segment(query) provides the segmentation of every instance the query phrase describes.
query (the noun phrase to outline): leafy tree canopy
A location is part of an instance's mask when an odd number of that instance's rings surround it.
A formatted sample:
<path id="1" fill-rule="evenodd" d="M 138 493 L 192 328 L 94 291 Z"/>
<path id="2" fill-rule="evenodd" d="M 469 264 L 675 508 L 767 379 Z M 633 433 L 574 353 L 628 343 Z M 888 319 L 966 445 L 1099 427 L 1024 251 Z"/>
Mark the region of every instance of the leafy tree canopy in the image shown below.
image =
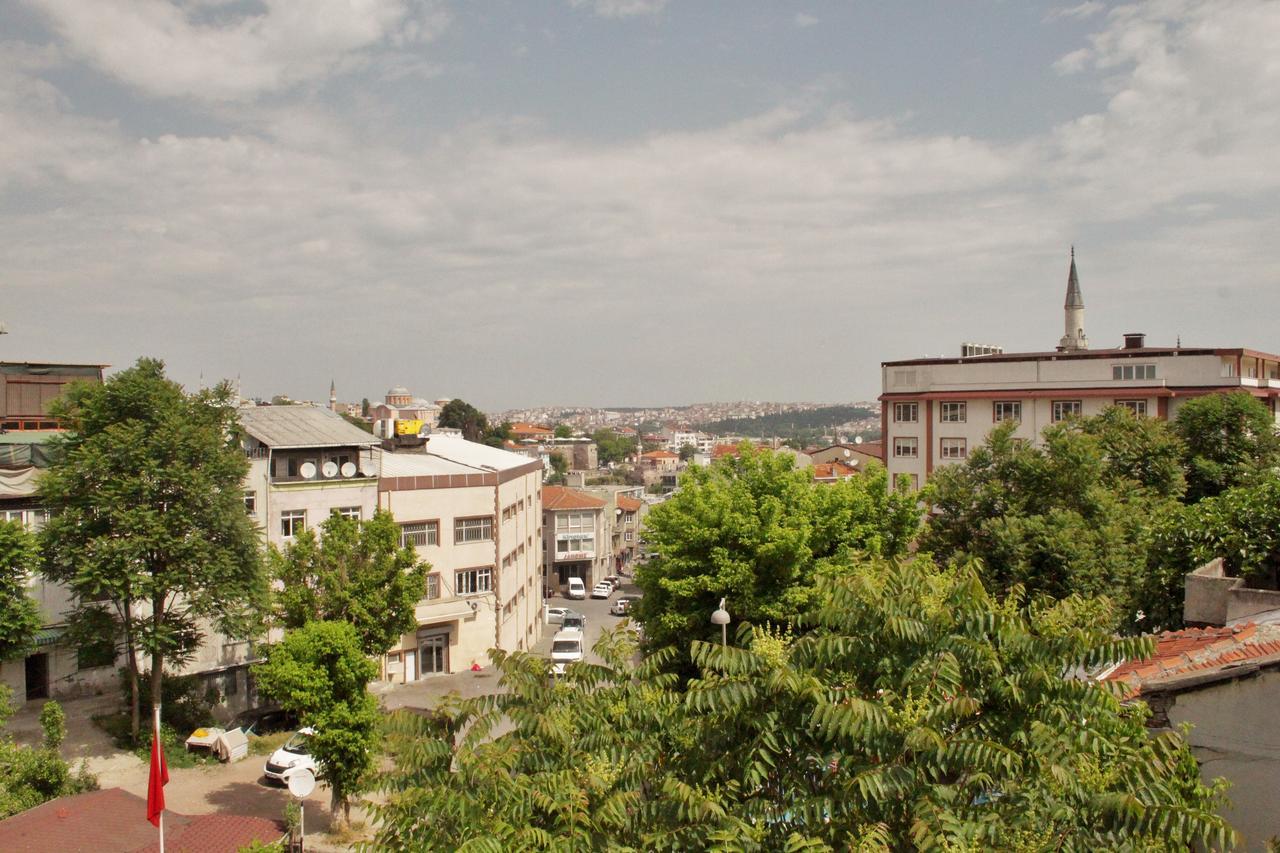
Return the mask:
<path id="1" fill-rule="evenodd" d="M 164 661 L 178 662 L 189 656 L 200 640 L 202 620 L 210 620 L 228 635 L 247 636 L 257 627 L 266 592 L 258 536 L 243 507 L 243 479 L 248 470 L 231 389 L 227 382 L 191 395 L 165 376 L 162 361 L 144 358 L 100 384 L 72 383 L 50 410 L 69 430 L 50 442 L 54 457 L 40 481 L 40 492 L 55 513 L 43 531 L 43 573 L 52 580 L 66 584 L 76 597 L 76 612 L 96 601 L 109 602 L 122 626 L 128 667 L 136 685 L 138 651 L 152 655 L 154 701 L 160 697 Z M 134 736 L 139 732 L 137 687 L 131 699 Z M 149 615 L 140 619 L 133 616 L 137 604 L 148 608 Z"/>
<path id="2" fill-rule="evenodd" d="M 23 655 L 31 648 L 36 631 L 41 627 L 42 619 L 38 608 L 28 591 L 28 584 L 38 564 L 38 554 L 35 539 L 18 521 L 0 521 L 0 661 L 10 660 Z"/>
<path id="3" fill-rule="evenodd" d="M 319 766 L 319 777 L 331 788 L 331 808 L 334 816 L 349 820 L 350 798 L 362 790 L 373 767 L 379 717 L 376 699 L 367 692 L 367 683 L 377 675 L 377 667 L 364 652 L 354 626 L 344 622 L 312 621 L 286 634 L 282 642 L 269 648 L 266 661 L 253 668 L 262 694 L 299 715 L 302 724 L 316 729 L 310 748 Z"/>
<path id="4" fill-rule="evenodd" d="M 365 654 L 381 655 L 416 624 L 413 608 L 424 595 L 427 564 L 418 562 L 413 547 L 400 547 L 400 528 L 390 513 L 379 510 L 369 521 L 362 522 L 335 514 L 323 523 L 320 539 L 308 528 L 283 553 L 272 548 L 269 559 L 271 577 L 278 582 L 274 597 L 282 624 L 291 630 L 313 620 L 345 621 L 354 626 Z"/>
<path id="5" fill-rule="evenodd" d="M 557 424 L 553 430 L 553 437 L 560 439 L 569 438 L 573 436 L 573 431 L 572 427 L 566 424 Z"/>
<path id="6" fill-rule="evenodd" d="M 459 429 L 467 440 L 480 442 L 488 430 L 488 424 L 487 417 L 472 405 L 460 399 L 452 399 L 442 407 L 438 421 L 438 426 Z"/>
<path id="7" fill-rule="evenodd" d="M 818 577 L 841 571 L 852 553 L 892 556 L 903 553 L 919 529 L 920 515 L 915 496 L 890 492 L 885 470 L 873 465 L 864 475 L 832 484 L 815 484 L 812 471 L 794 468 L 793 456 L 754 448 L 744 442 L 738 456 L 725 456 L 706 467 L 692 467 L 684 474 L 679 491 L 651 511 L 646 519 L 645 538 L 657 556 L 637 570 L 637 582 L 646 595 L 638 602 L 637 616 L 654 647 L 679 643 L 687 649 L 688 638 L 718 635 L 707 622 L 721 597 L 727 597 L 734 620 L 791 624 L 815 601 Z"/>
<path id="8" fill-rule="evenodd" d="M 567 473 L 569 469 L 569 462 L 562 453 L 555 451 L 548 455 L 552 469 L 552 474 L 547 477 L 545 482 L 549 485 L 564 485 L 567 481 Z"/>
<path id="9" fill-rule="evenodd" d="M 1277 436 L 1273 417 L 1262 403 L 1246 392 L 1211 394 L 1189 400 L 1180 407 L 1173 425 L 1186 446 L 1187 501 L 1191 502 L 1216 495 L 1234 486 L 1249 484 L 1259 476 L 1273 471 L 1280 463 L 1280 440 Z"/>
<path id="10" fill-rule="evenodd" d="M 924 559 L 901 563 L 873 561 L 851 566 L 839 577 L 823 578 L 803 636 L 741 624 L 732 647 L 695 640 L 689 652 L 699 674 L 682 693 L 664 665 L 671 651 L 654 652 L 635 668 L 629 663 L 635 645 L 621 633 L 603 638 L 596 650 L 605 664 L 573 663 L 563 679 L 548 680 L 546 662 L 527 654 L 494 654 L 507 694 L 448 702 L 434 719 L 400 713 L 391 722 L 388 743 L 394 768 L 383 777 L 375 849 L 556 850 L 562 849 L 921 850 L 1112 850 L 1223 849 L 1235 835 L 1218 815 L 1224 785 L 1203 786 L 1194 760 L 1178 732 L 1153 735 L 1144 726 L 1145 706 L 1123 706 L 1111 689 L 1074 673 L 1151 652 L 1150 640 L 1113 638 L 1108 604 L 1072 596 L 1058 603 L 991 597 L 970 567 L 939 570 Z"/>
<path id="11" fill-rule="evenodd" d="M 619 436 L 612 430 L 605 427 L 594 432 L 591 437 L 593 441 L 597 446 L 597 456 L 600 463 L 604 465 L 621 463 L 636 452 L 637 443 L 635 439 Z"/>

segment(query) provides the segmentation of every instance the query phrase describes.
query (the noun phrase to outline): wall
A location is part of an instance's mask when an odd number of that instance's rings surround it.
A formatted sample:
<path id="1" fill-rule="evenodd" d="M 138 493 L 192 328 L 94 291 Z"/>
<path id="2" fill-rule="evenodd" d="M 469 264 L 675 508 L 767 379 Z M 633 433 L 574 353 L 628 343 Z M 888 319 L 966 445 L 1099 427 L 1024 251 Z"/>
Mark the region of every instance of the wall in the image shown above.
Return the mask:
<path id="1" fill-rule="evenodd" d="M 377 506 L 378 495 L 376 478 L 355 478 L 343 480 L 305 481 L 273 485 L 268 479 L 267 459 L 252 459 L 244 488 L 255 493 L 254 521 L 264 530 L 267 543 L 282 547 L 288 543 L 281 533 L 281 512 L 287 510 L 303 510 L 307 513 L 306 522 L 308 528 L 315 528 L 322 524 L 337 507 L 360 506 L 363 520 L 370 518 Z"/>

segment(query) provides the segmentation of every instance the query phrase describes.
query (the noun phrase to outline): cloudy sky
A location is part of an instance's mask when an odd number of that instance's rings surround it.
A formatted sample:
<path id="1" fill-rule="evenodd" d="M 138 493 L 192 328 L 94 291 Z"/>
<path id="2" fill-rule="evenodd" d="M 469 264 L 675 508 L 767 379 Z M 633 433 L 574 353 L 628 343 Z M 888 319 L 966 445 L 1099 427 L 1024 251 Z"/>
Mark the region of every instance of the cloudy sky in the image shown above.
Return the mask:
<path id="1" fill-rule="evenodd" d="M 1154 342 L 1280 349 L 1274 318 L 1280 314 L 1280 2 L 1171 0 L 1120 5 L 1100 2 L 796 0 L 521 0 L 447 3 L 425 0 L 14 0 L 0 5 L 0 322 L 0 359 L 130 363 L 140 355 L 162 356 L 183 383 L 240 376 L 245 393 L 323 399 L 333 376 L 343 399 L 379 396 L 394 383 L 426 396 L 461 396 L 489 409 L 538 404 L 635 405 L 742 399 L 847 401 L 877 395 L 881 360 L 956 353 L 963 339 L 1040 350 L 1057 343 L 1070 244 L 1075 244 L 1094 348 L 1141 329 Z"/>

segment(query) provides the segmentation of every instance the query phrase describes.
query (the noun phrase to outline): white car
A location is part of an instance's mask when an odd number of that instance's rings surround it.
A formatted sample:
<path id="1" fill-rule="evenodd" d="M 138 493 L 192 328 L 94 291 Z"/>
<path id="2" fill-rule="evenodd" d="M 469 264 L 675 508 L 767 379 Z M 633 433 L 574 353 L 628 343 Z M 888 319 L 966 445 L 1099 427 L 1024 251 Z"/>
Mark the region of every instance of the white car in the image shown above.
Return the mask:
<path id="1" fill-rule="evenodd" d="M 310 752 L 310 737 L 316 733 L 312 727 L 304 727 L 293 734 L 286 743 L 274 752 L 268 759 L 264 767 L 264 774 L 268 780 L 286 784 L 290 775 L 299 770 L 306 769 L 314 773 L 318 772 L 317 764 Z"/>
<path id="2" fill-rule="evenodd" d="M 572 599 L 585 599 L 587 595 L 585 584 L 581 578 L 575 577 L 568 578 L 566 597 Z"/>
<path id="3" fill-rule="evenodd" d="M 569 608 L 559 607 L 547 607 L 545 611 L 545 622 L 549 624 L 561 624 L 565 616 L 572 612 Z"/>
<path id="4" fill-rule="evenodd" d="M 592 598 L 608 599 L 614 591 L 613 587 L 610 583 L 602 581 L 595 586 L 590 594 Z"/>
<path id="5" fill-rule="evenodd" d="M 562 631 L 553 636 L 550 655 L 552 663 L 552 675 L 563 675 L 569 663 L 583 660 L 583 634 L 579 631 Z"/>

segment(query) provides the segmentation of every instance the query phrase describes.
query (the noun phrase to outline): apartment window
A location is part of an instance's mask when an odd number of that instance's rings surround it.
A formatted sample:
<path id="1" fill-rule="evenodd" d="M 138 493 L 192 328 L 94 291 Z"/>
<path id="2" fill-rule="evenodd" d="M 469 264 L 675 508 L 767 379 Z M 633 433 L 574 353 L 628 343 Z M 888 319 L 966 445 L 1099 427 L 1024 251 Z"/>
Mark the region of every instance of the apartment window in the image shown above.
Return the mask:
<path id="1" fill-rule="evenodd" d="M 570 536 L 556 540 L 556 550 L 558 554 L 565 554 L 577 552 L 594 552 L 594 536 L 589 534 L 582 535 Z"/>
<path id="2" fill-rule="evenodd" d="M 918 412 L 919 404 L 915 402 L 907 403 L 894 403 L 894 421 L 901 423 L 913 423 L 918 421 Z"/>
<path id="3" fill-rule="evenodd" d="M 1156 375 L 1155 364 L 1134 364 L 1132 365 L 1117 365 L 1113 366 L 1113 380 L 1139 380 L 1154 379 Z"/>
<path id="4" fill-rule="evenodd" d="M 426 579 L 426 598 L 429 600 L 434 600 L 441 597 L 440 576 L 437 574 L 429 574 Z"/>
<path id="5" fill-rule="evenodd" d="M 996 422 L 1011 421 L 1021 421 L 1021 414 L 1022 406 L 1021 401 L 995 401 L 993 404 L 993 419 Z"/>
<path id="6" fill-rule="evenodd" d="M 630 524 L 634 523 L 635 519 L 635 511 L 629 511 L 624 514 L 623 520 L 625 524 Z"/>
<path id="7" fill-rule="evenodd" d="M 566 512 L 556 514 L 556 531 L 593 531 L 595 526 L 594 512 Z"/>
<path id="8" fill-rule="evenodd" d="M 281 536 L 287 539 L 291 539 L 295 537 L 306 529 L 306 510 L 286 510 L 281 512 Z"/>
<path id="9" fill-rule="evenodd" d="M 243 498 L 244 506 L 245 510 L 248 515 L 254 515 L 256 511 L 256 492 L 250 491 L 245 491 Z"/>
<path id="10" fill-rule="evenodd" d="M 1147 401 L 1142 399 L 1136 400 L 1117 400 L 1116 405 L 1127 409 L 1136 417 L 1145 417 L 1147 414 Z"/>
<path id="11" fill-rule="evenodd" d="M 487 516 L 475 518 L 461 518 L 455 520 L 455 543 L 467 543 L 493 540 L 493 516 Z"/>
<path id="12" fill-rule="evenodd" d="M 940 404 L 940 421 L 947 423 L 962 423 L 966 422 L 967 416 L 967 404 L 964 402 L 944 402 Z"/>
<path id="13" fill-rule="evenodd" d="M 361 518 L 361 508 L 358 506 L 344 507 L 335 508 L 332 512 L 337 515 L 343 518 L 359 521 Z"/>
<path id="14" fill-rule="evenodd" d="M 630 531 L 626 531 L 624 535 L 625 541 L 629 542 L 633 541 L 633 533 Z"/>
<path id="15" fill-rule="evenodd" d="M 940 458 L 957 460 L 966 458 L 967 454 L 967 442 L 965 438 L 944 438 L 940 438 Z"/>
<path id="16" fill-rule="evenodd" d="M 294 457 L 289 457 L 286 461 L 287 476 L 292 478 L 299 476 L 299 460 Z"/>
<path id="17" fill-rule="evenodd" d="M 438 544 L 438 522 L 434 521 L 418 522 L 401 524 L 400 547 L 413 546 L 426 546 Z"/>
<path id="18" fill-rule="evenodd" d="M 455 593 L 459 595 L 467 595 L 492 591 L 492 567 L 478 569 L 474 569 L 455 572 Z"/>
<path id="19" fill-rule="evenodd" d="M 1053 401 L 1052 406 L 1052 422 L 1058 422 L 1070 417 L 1076 417 L 1081 415 L 1082 411 L 1082 402 L 1079 400 L 1066 400 L 1062 401 Z"/>
<path id="20" fill-rule="evenodd" d="M 894 456 L 901 458 L 914 458 L 918 457 L 918 439 L 914 437 L 898 437 L 894 439 Z"/>

